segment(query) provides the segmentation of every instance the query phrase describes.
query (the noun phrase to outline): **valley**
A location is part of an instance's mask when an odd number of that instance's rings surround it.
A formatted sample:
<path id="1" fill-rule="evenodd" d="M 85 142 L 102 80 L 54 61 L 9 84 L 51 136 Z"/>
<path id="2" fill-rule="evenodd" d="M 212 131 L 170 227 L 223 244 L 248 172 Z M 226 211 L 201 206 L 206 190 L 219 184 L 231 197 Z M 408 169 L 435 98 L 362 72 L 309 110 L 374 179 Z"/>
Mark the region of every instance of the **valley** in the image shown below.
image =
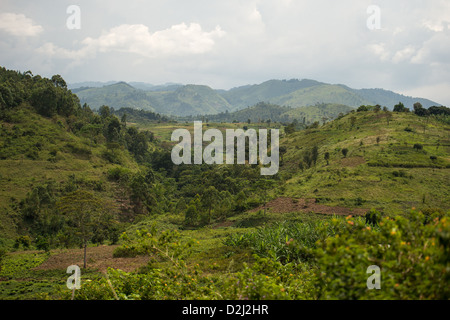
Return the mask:
<path id="1" fill-rule="evenodd" d="M 218 92 L 206 87 L 175 86 L 169 91 L 145 91 L 123 83 L 71 92 L 60 75 L 48 79 L 2 68 L 0 74 L 1 87 L 0 118 L 0 299 L 32 299 L 71 300 L 73 292 L 66 287 L 68 265 L 81 266 L 82 285 L 72 298 L 83 300 L 135 299 L 150 300 L 204 300 L 435 299 L 448 299 L 449 256 L 450 172 L 450 113 L 447 107 L 405 102 L 403 110 L 397 95 L 395 103 L 376 106 L 368 97 L 342 86 L 328 85 L 309 80 L 275 81 Z M 217 129 L 225 136 L 226 129 L 279 130 L 279 170 L 275 175 L 261 176 L 261 164 L 173 164 L 170 151 L 177 144 L 170 138 L 176 129 L 186 129 L 193 137 L 194 121 L 202 121 L 202 130 Z M 367 266 L 380 265 L 387 276 L 383 280 L 383 290 L 366 290 Z"/>

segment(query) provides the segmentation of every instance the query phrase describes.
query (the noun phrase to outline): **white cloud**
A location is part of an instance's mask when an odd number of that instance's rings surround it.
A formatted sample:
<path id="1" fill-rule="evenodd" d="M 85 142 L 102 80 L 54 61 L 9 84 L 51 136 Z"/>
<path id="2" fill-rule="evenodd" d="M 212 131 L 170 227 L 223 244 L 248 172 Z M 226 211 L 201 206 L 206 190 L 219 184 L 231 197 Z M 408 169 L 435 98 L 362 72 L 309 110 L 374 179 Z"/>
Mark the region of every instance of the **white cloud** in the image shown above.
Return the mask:
<path id="1" fill-rule="evenodd" d="M 393 57 L 392 60 L 394 63 L 397 63 L 409 60 L 412 57 L 416 50 L 415 50 L 413 46 L 409 45 L 409 46 L 397 51 Z"/>
<path id="2" fill-rule="evenodd" d="M 386 44 L 384 43 L 377 43 L 375 44 L 371 44 L 367 46 L 368 50 L 374 54 L 382 61 L 387 61 L 390 57 L 390 53 L 388 49 L 386 48 Z"/>
<path id="3" fill-rule="evenodd" d="M 39 48 L 38 52 L 61 58 L 76 60 L 86 59 L 94 56 L 98 52 L 102 53 L 109 52 L 119 52 L 132 53 L 145 57 L 174 56 L 190 54 L 202 54 L 211 51 L 215 44 L 215 39 L 224 36 L 225 32 L 218 26 L 213 30 L 209 32 L 203 31 L 201 26 L 195 22 L 188 25 L 181 23 L 164 30 L 158 31 L 151 33 L 148 27 L 142 24 L 125 24 L 112 28 L 107 32 L 96 38 L 87 37 L 81 42 L 82 46 L 79 50 L 70 50 L 58 47 L 51 43 L 47 43 Z"/>
<path id="4" fill-rule="evenodd" d="M 14 36 L 32 37 L 37 35 L 43 31 L 43 27 L 39 25 L 34 25 L 32 20 L 28 18 L 23 14 L 7 13 L 2 13 L 0 16 L 0 29 Z"/>

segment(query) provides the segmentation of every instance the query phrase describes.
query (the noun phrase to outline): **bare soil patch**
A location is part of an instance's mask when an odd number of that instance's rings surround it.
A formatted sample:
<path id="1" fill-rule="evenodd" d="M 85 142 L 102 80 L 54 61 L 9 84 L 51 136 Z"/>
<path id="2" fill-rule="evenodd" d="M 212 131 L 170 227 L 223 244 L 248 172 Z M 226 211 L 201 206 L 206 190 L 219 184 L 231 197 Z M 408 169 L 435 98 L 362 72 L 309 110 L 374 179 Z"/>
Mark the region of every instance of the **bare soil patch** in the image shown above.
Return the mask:
<path id="1" fill-rule="evenodd" d="M 311 212 L 321 214 L 334 215 L 332 214 L 341 215 L 354 215 L 352 216 L 360 215 L 358 216 L 364 215 L 367 211 L 367 209 L 359 208 L 351 208 L 336 206 L 328 206 L 321 204 L 316 203 L 316 199 L 297 199 L 293 198 L 281 197 L 271 201 L 266 204 L 266 208 L 270 208 L 271 211 L 277 213 L 302 212 L 308 213 Z M 255 212 L 259 210 L 263 210 L 265 206 L 261 206 L 257 208 L 250 211 L 251 212 Z"/>
<path id="2" fill-rule="evenodd" d="M 365 159 L 362 157 L 352 157 L 348 158 L 345 158 L 341 159 L 341 166 L 346 167 L 355 167 L 362 164 L 366 163 Z"/>
<path id="3" fill-rule="evenodd" d="M 131 272 L 147 264 L 149 260 L 149 256 L 140 256 L 132 258 L 113 258 L 113 252 L 117 245 L 113 246 L 109 246 L 87 247 L 87 268 L 96 269 L 101 272 L 106 272 L 107 268 L 109 267 L 122 270 L 126 272 Z M 45 270 L 66 269 L 68 266 L 73 265 L 83 266 L 84 253 L 84 249 L 62 249 L 51 255 L 49 259 L 34 269 L 37 270 Z"/>

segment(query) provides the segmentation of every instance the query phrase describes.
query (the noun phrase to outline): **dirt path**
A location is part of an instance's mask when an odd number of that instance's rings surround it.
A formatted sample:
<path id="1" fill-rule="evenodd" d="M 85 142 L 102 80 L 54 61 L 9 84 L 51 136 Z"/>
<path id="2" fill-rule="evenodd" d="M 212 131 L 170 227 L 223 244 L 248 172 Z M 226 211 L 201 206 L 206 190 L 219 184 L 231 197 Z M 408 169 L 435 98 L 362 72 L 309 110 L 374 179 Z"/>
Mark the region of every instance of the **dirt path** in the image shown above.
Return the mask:
<path id="1" fill-rule="evenodd" d="M 335 206 L 328 206 L 316 203 L 316 199 L 298 199 L 282 197 L 271 201 L 267 203 L 266 208 L 270 208 L 271 211 L 277 213 L 300 212 L 312 212 L 321 214 L 350 215 L 356 216 L 357 215 L 363 215 L 369 210 L 360 208 L 351 208 Z M 263 210 L 264 209 L 263 205 L 257 208 L 250 211 L 251 212 L 255 212 L 259 210 Z"/>
<path id="2" fill-rule="evenodd" d="M 105 272 L 108 267 L 119 269 L 128 272 L 134 271 L 141 266 L 146 265 L 149 259 L 147 256 L 140 256 L 133 258 L 113 258 L 113 250 L 118 246 L 100 246 L 96 247 L 87 247 L 87 267 L 90 268 L 99 270 L 101 272 Z M 73 265 L 83 266 L 83 256 L 84 252 L 83 249 L 62 249 L 53 251 L 49 259 L 34 269 L 37 270 L 45 270 L 66 269 L 68 266 Z"/>

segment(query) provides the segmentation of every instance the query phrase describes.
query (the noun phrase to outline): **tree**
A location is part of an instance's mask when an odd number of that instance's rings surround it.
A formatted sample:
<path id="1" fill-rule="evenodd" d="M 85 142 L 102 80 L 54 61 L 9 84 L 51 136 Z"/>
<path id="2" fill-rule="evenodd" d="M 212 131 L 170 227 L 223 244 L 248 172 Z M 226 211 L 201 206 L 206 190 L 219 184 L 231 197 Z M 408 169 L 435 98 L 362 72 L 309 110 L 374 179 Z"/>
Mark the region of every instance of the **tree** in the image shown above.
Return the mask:
<path id="1" fill-rule="evenodd" d="M 305 167 L 310 168 L 313 162 L 313 160 L 312 155 L 310 150 L 307 150 L 303 155 L 303 163 L 307 166 Z"/>
<path id="2" fill-rule="evenodd" d="M 401 102 L 399 102 L 396 106 L 395 104 L 393 111 L 396 112 L 409 112 L 409 109 L 405 107 L 403 103 Z"/>
<path id="3" fill-rule="evenodd" d="M 198 209 L 200 205 L 200 197 L 197 193 L 195 197 L 193 200 L 191 200 L 186 210 L 185 215 L 185 223 L 189 225 L 194 225 L 197 223 L 198 217 L 198 213 L 199 215 Z"/>
<path id="4" fill-rule="evenodd" d="M 311 155 L 312 160 L 314 163 L 314 165 L 316 165 L 318 158 L 319 154 L 318 150 L 318 146 L 316 145 L 312 148 Z"/>
<path id="5" fill-rule="evenodd" d="M 121 123 L 125 125 L 126 125 L 127 119 L 127 115 L 128 114 L 124 113 L 121 118 Z"/>
<path id="6" fill-rule="evenodd" d="M 347 148 L 343 148 L 345 149 L 342 149 L 342 153 L 344 156 L 345 157 L 346 157 L 348 153 L 348 149 Z"/>
<path id="7" fill-rule="evenodd" d="M 86 268 L 86 258 L 87 244 L 92 238 L 96 229 L 104 217 L 105 213 L 104 206 L 101 201 L 92 194 L 84 190 L 78 190 L 61 198 L 56 207 L 58 211 L 66 217 L 69 231 L 69 233 L 78 238 L 84 248 L 84 268 Z"/>
<path id="8" fill-rule="evenodd" d="M 62 88 L 67 89 L 67 85 L 64 79 L 58 74 L 59 75 L 53 75 L 51 79 L 52 83 L 56 86 L 54 87 L 58 87 Z"/>
<path id="9" fill-rule="evenodd" d="M 202 196 L 202 201 L 208 210 L 208 224 L 212 223 L 211 222 L 211 216 L 212 208 L 220 199 L 220 192 L 213 186 L 209 186 L 204 192 Z"/>
<path id="10" fill-rule="evenodd" d="M 350 118 L 351 126 L 352 127 L 354 127 L 356 123 L 356 118 L 357 117 L 353 116 Z"/>
<path id="11" fill-rule="evenodd" d="M 47 87 L 38 89 L 33 92 L 31 96 L 31 103 L 38 113 L 42 115 L 47 117 L 51 117 L 56 114 L 57 110 L 57 93 L 55 87 L 47 86 Z"/>
<path id="12" fill-rule="evenodd" d="M 257 181 L 256 186 L 257 187 L 262 200 L 264 205 L 264 215 L 266 215 L 266 206 L 268 197 L 268 190 L 272 188 L 273 184 L 273 182 L 274 181 L 262 178 L 261 179 Z"/>
<path id="13" fill-rule="evenodd" d="M 387 111 L 385 111 L 386 113 L 386 119 L 388 127 L 390 123 L 391 119 L 392 121 L 392 117 L 393 117 L 391 112 Z"/>
<path id="14" fill-rule="evenodd" d="M 413 105 L 414 111 L 414 113 L 419 116 L 423 117 L 424 116 L 428 116 L 430 114 L 428 110 L 422 107 L 422 104 L 418 102 L 417 102 Z"/>
<path id="15" fill-rule="evenodd" d="M 363 112 L 368 111 L 368 107 L 364 105 L 361 105 L 361 106 L 357 108 L 357 112 Z"/>
<path id="16" fill-rule="evenodd" d="M 329 165 L 330 153 L 328 152 L 327 151 L 324 155 L 324 159 L 325 159 L 327 163 L 327 167 Z"/>
<path id="17" fill-rule="evenodd" d="M 111 116 L 111 112 L 109 107 L 105 105 L 102 105 L 99 109 L 99 113 L 102 118 L 105 119 Z"/>

